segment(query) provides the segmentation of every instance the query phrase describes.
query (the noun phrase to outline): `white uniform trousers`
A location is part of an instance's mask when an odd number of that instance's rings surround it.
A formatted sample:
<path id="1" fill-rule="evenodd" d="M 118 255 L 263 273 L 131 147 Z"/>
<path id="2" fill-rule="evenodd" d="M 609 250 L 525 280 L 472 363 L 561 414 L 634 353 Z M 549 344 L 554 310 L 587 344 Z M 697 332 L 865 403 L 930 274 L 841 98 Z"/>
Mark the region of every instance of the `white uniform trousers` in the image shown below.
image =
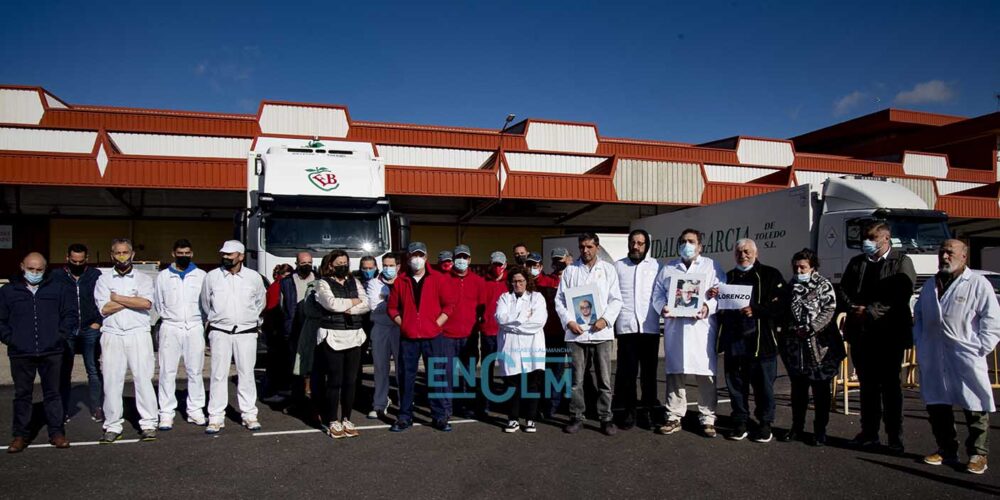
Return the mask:
<path id="1" fill-rule="evenodd" d="M 679 421 L 685 415 L 688 406 L 685 387 L 686 379 L 686 374 L 679 374 L 667 373 L 666 378 L 666 405 L 669 421 Z M 699 421 L 700 425 L 714 425 L 716 418 L 716 411 L 718 399 L 715 380 L 715 376 L 699 375 L 694 375 L 698 388 L 699 395 L 698 399 Z"/>
<path id="2" fill-rule="evenodd" d="M 203 325 L 195 323 L 186 328 L 183 324 L 163 322 L 159 330 L 159 377 L 158 392 L 160 421 L 174 419 L 177 402 L 175 391 L 179 360 L 183 357 L 187 380 L 187 391 L 186 410 L 188 415 L 203 415 L 205 403 L 205 394 L 203 376 L 205 342 Z"/>
<path id="3" fill-rule="evenodd" d="M 155 429 L 157 425 L 157 402 L 152 380 L 155 364 L 152 339 L 148 330 L 121 335 L 107 332 L 101 335 L 101 357 L 104 391 L 104 402 L 103 407 L 106 419 L 103 425 L 104 431 L 122 433 L 124 419 L 123 396 L 124 385 L 127 371 L 131 371 L 133 380 L 136 405 L 140 418 L 140 429 Z"/>
<path id="4" fill-rule="evenodd" d="M 256 420 L 258 411 L 256 406 L 257 394 L 254 375 L 257 351 L 257 333 L 235 334 L 211 330 L 209 338 L 211 346 L 211 377 L 208 409 L 209 423 L 224 424 L 225 412 L 228 402 L 228 380 L 230 364 L 235 361 L 238 378 L 237 388 L 239 409 L 244 422 L 249 419 Z"/>

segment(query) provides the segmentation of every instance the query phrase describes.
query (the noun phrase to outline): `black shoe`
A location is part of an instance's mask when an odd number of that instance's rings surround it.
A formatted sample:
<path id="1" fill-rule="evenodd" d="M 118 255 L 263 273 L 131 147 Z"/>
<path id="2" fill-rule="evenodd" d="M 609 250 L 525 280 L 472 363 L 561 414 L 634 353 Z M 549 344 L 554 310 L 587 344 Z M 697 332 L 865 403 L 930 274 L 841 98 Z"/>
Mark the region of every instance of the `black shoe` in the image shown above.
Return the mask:
<path id="1" fill-rule="evenodd" d="M 880 445 L 880 441 L 878 436 L 870 436 L 863 433 L 859 433 L 856 437 L 847 443 L 851 446 L 857 448 L 870 448 L 875 447 Z"/>
<path id="2" fill-rule="evenodd" d="M 610 436 L 615 436 L 618 430 L 615 424 L 611 421 L 605 421 L 607 422 L 602 422 L 601 426 L 601 430 L 605 435 Z"/>
<path id="3" fill-rule="evenodd" d="M 815 433 L 811 444 L 816 447 L 822 447 L 826 445 L 827 441 L 827 437 L 825 433 Z"/>
<path id="4" fill-rule="evenodd" d="M 783 435 L 779 440 L 781 442 L 790 442 L 800 440 L 802 431 L 796 428 L 792 428 Z"/>
<path id="5" fill-rule="evenodd" d="M 753 438 L 753 441 L 759 443 L 767 443 L 771 441 L 773 437 L 773 434 L 769 423 L 762 423 L 759 427 Z"/>
<path id="6" fill-rule="evenodd" d="M 390 428 L 390 432 L 403 432 L 409 429 L 412 425 L 412 423 L 408 421 L 396 420 Z"/>
<path id="7" fill-rule="evenodd" d="M 730 440 L 739 441 L 744 439 L 748 436 L 747 428 L 745 423 L 737 423 L 735 427 L 726 437 Z"/>
<path id="8" fill-rule="evenodd" d="M 900 439 L 890 439 L 888 443 L 888 450 L 891 454 L 896 455 L 902 455 L 905 451 L 905 447 Z"/>
<path id="9" fill-rule="evenodd" d="M 458 412 L 458 416 L 463 419 L 476 419 L 477 415 L 476 412 L 470 409 L 463 409 Z"/>
<path id="10" fill-rule="evenodd" d="M 583 421 L 574 418 L 569 424 L 564 427 L 564 432 L 570 434 L 575 434 L 579 432 L 583 426 Z"/>
<path id="11" fill-rule="evenodd" d="M 451 432 L 453 429 L 450 423 L 446 420 L 436 420 L 432 422 L 432 427 L 437 430 L 443 432 Z"/>
<path id="12" fill-rule="evenodd" d="M 630 412 L 626 411 L 623 416 L 620 420 L 620 424 L 619 426 L 621 430 L 630 430 L 635 426 L 636 422 L 636 417 L 634 412 Z"/>

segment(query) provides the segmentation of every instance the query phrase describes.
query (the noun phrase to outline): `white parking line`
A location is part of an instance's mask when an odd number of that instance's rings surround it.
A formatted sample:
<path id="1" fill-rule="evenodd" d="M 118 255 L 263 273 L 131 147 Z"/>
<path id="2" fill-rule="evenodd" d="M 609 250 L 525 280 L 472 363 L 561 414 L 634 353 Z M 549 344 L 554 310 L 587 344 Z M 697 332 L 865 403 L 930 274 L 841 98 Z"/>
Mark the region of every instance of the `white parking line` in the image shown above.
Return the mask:
<path id="1" fill-rule="evenodd" d="M 98 445 L 101 443 L 98 441 L 88 441 L 86 442 L 72 442 L 70 447 L 91 446 Z M 141 442 L 139 439 L 123 439 L 118 441 L 112 444 L 129 444 Z M 55 447 L 47 443 L 42 444 L 33 444 L 28 447 L 30 448 L 53 448 Z"/>
<path id="2" fill-rule="evenodd" d="M 300 429 L 300 430 L 266 432 L 257 432 L 253 434 L 254 437 L 258 437 L 282 435 L 303 434 L 307 433 L 326 432 L 321 429 Z M 376 425 L 356 426 L 356 429 L 362 430 L 388 429 L 392 425 L 384 424 L 380 425 Z M 465 419 L 461 420 L 452 420 L 448 422 L 451 424 L 461 424 L 477 422 L 479 420 L 469 419 Z M 425 424 L 418 423 L 414 423 L 413 426 L 425 426 Z"/>

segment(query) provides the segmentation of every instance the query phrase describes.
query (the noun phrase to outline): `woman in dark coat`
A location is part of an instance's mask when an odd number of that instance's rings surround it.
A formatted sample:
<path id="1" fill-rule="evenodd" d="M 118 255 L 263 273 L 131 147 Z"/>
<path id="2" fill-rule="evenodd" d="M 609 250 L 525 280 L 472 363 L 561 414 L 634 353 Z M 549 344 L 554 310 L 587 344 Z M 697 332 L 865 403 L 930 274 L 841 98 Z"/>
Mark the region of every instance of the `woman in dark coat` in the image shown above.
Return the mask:
<path id="1" fill-rule="evenodd" d="M 838 371 L 841 362 L 846 356 L 843 339 L 835 323 L 836 297 L 833 286 L 828 279 L 818 273 L 819 263 L 814 251 L 804 248 L 792 257 L 792 269 L 794 276 L 790 283 L 787 302 L 787 320 L 779 344 L 780 353 L 791 381 L 792 395 L 793 423 L 790 431 L 780 439 L 785 442 L 801 439 L 803 435 L 809 390 L 812 389 L 815 409 L 813 445 L 822 446 L 826 443 L 826 427 L 828 423 L 831 404 L 831 381 Z"/>

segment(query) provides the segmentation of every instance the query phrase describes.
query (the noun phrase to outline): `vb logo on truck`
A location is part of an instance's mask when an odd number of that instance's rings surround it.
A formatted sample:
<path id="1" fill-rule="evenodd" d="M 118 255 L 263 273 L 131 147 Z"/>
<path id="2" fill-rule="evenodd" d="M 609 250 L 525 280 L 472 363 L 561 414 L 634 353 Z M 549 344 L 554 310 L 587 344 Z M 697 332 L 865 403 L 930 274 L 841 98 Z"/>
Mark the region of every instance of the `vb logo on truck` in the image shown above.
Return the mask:
<path id="1" fill-rule="evenodd" d="M 339 185 L 336 175 L 332 173 L 327 167 L 317 167 L 306 169 L 310 182 L 316 187 L 327 192 L 337 189 Z"/>

